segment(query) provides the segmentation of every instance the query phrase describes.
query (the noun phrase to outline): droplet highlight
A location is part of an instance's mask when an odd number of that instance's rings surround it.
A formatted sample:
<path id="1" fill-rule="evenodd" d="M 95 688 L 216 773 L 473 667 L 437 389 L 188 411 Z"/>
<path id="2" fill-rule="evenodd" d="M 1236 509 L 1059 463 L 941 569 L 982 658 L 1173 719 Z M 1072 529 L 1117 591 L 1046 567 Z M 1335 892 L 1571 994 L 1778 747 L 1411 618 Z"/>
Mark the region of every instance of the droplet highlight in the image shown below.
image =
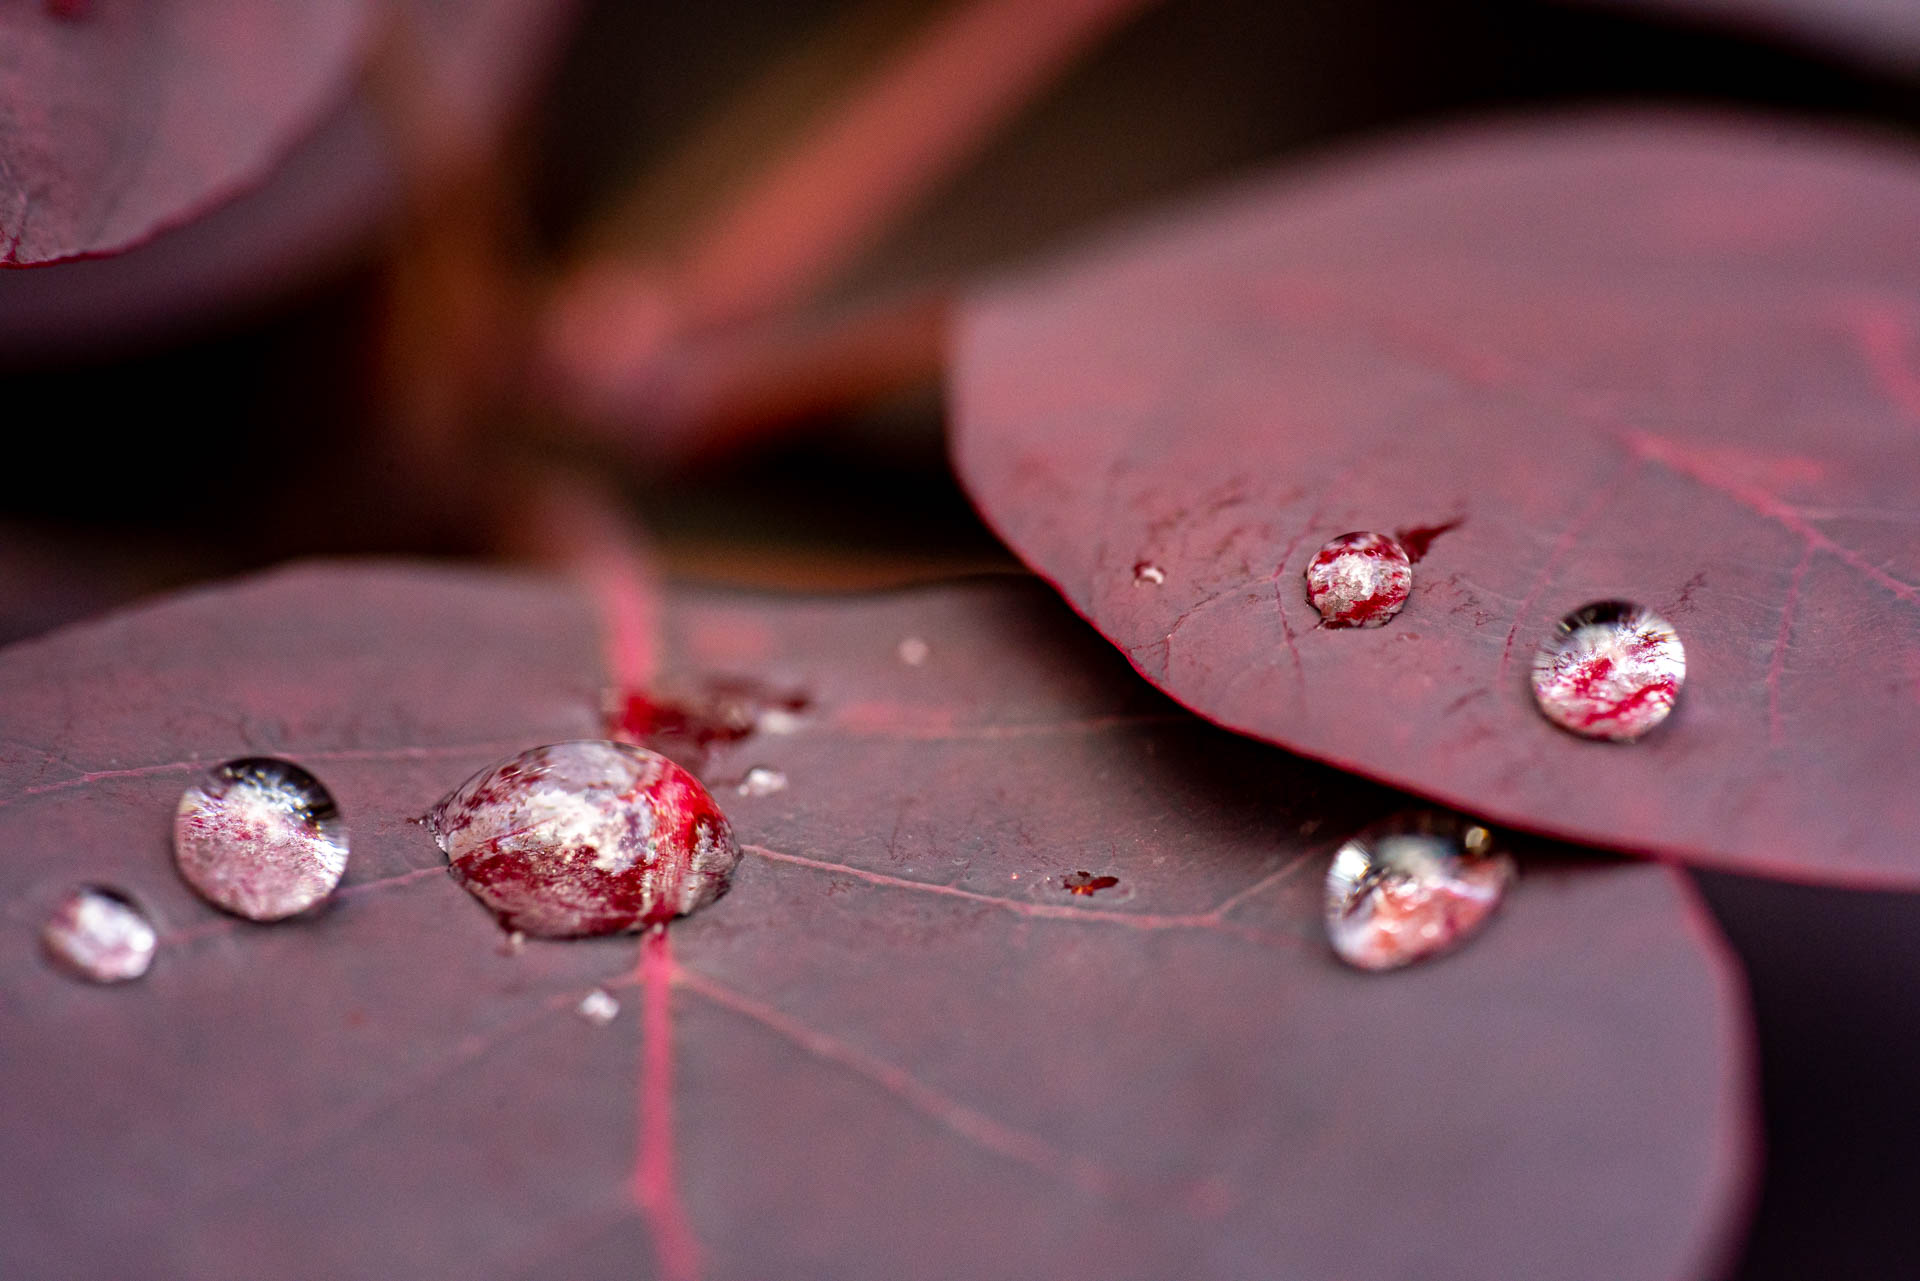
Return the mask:
<path id="1" fill-rule="evenodd" d="M 1564 617 L 1533 658 L 1531 681 L 1537 704 L 1548 719 L 1567 730 L 1586 737 L 1624 742 L 1638 739 L 1668 718 L 1686 674 L 1685 649 L 1671 624 L 1657 614 L 1630 602 L 1604 601 L 1590 604 Z"/>
<path id="2" fill-rule="evenodd" d="M 1374 971 L 1397 968 L 1450 951 L 1478 932 L 1498 906 L 1516 874 L 1512 857 L 1497 851 L 1487 828 L 1449 814 L 1424 813 L 1404 816 L 1367 828 L 1346 842 L 1335 854 L 1327 874 L 1325 907 L 1328 936 L 1335 953 L 1351 966 Z"/>
<path id="3" fill-rule="evenodd" d="M 1167 576 L 1162 568 L 1149 562 L 1140 561 L 1133 568 L 1133 582 L 1136 587 L 1163 585 Z"/>
<path id="4" fill-rule="evenodd" d="M 60 904 L 43 927 L 41 938 L 46 955 L 69 974 L 95 983 L 110 984 L 138 979 L 149 970 L 157 947 L 157 933 L 148 918 L 130 898 L 120 892 L 101 886 L 87 886 L 76 891 Z"/>
<path id="5" fill-rule="evenodd" d="M 435 805 L 427 821 L 456 878 L 509 929 L 545 937 L 582 937 L 638 930 L 696 910 L 723 894 L 740 855 L 728 822 L 707 790 L 692 774 L 657 752 L 618 742 L 589 740 L 538 747 L 475 775 Z"/>
<path id="6" fill-rule="evenodd" d="M 1381 627 L 1401 610 L 1408 598 L 1413 578 L 1410 558 L 1405 548 L 1390 535 L 1362 531 L 1346 533 L 1326 543 L 1309 563 L 1305 574 L 1309 599 L 1327 627 Z"/>
<path id="7" fill-rule="evenodd" d="M 900 662 L 911 667 L 919 667 L 924 665 L 930 656 L 930 647 L 926 641 L 918 637 L 911 636 L 901 640 L 896 649 L 896 655 Z"/>
<path id="8" fill-rule="evenodd" d="M 330 793 L 311 773 L 289 762 L 272 758 L 245 758 L 221 764 L 185 791 L 177 809 L 174 827 L 175 860 L 180 874 L 197 893 L 220 908 L 254 921 L 275 921 L 306 911 L 329 896 L 340 882 L 349 856 L 348 829 Z"/>

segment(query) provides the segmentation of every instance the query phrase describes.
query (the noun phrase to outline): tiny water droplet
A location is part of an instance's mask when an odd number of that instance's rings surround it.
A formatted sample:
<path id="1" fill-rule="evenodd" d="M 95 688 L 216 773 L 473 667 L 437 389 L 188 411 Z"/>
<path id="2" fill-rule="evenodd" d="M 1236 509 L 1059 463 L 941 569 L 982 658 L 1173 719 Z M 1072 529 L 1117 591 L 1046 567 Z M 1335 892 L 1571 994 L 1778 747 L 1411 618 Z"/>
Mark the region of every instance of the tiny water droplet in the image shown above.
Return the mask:
<path id="1" fill-rule="evenodd" d="M 1533 658 L 1531 683 L 1540 709 L 1553 723 L 1582 736 L 1625 742 L 1637 739 L 1662 722 L 1671 711 L 1686 671 L 1684 649 L 1670 622 L 1642 607 L 1621 600 L 1592 603 L 1564 617 Z"/>
<path id="2" fill-rule="evenodd" d="M 579 937 L 631 931 L 691 912 L 721 896 L 740 854 L 727 821 L 706 789 L 687 771 L 658 753 L 623 743 L 593 740 L 538 747 L 475 775 L 439 802 L 429 814 L 430 827 L 457 879 L 510 929 L 547 937 Z"/>
<path id="3" fill-rule="evenodd" d="M 1384 625 L 1402 608 L 1408 598 L 1413 578 L 1410 559 L 1404 547 L 1391 536 L 1363 531 L 1344 534 L 1323 545 L 1304 571 L 1310 600 L 1328 627 L 1376 627 Z"/>
<path id="4" fill-rule="evenodd" d="M 748 771 L 736 789 L 741 796 L 763 797 L 786 790 L 788 779 L 782 771 L 766 767 L 754 767 Z"/>
<path id="5" fill-rule="evenodd" d="M 1068 892 L 1077 895 L 1089 896 L 1119 884 L 1117 876 L 1107 875 L 1095 876 L 1085 871 L 1078 871 L 1064 876 L 1061 882 Z"/>
<path id="6" fill-rule="evenodd" d="M 1497 907 L 1516 874 L 1512 857 L 1496 851 L 1488 829 L 1453 815 L 1430 812 L 1401 816 L 1365 829 L 1340 847 L 1329 866 L 1326 883 L 1326 922 L 1332 948 L 1341 959 L 1360 969 L 1384 971 L 1447 952 L 1477 932 Z"/>
<path id="7" fill-rule="evenodd" d="M 500 954 L 508 957 L 519 956 L 524 950 L 526 937 L 523 931 L 514 930 L 506 934 L 499 948 Z"/>
<path id="8" fill-rule="evenodd" d="M 55 911 L 42 929 L 42 944 L 50 958 L 73 975 L 101 984 L 122 982 L 142 977 L 151 965 L 157 945 L 157 933 L 143 912 L 125 895 L 108 887 L 88 886 L 75 891 Z"/>
<path id="9" fill-rule="evenodd" d="M 1167 575 L 1159 566 L 1142 560 L 1133 566 L 1133 581 L 1135 586 L 1156 586 L 1164 584 Z"/>
<path id="10" fill-rule="evenodd" d="M 914 667 L 922 666 L 927 660 L 930 654 L 930 648 L 926 641 L 918 637 L 908 637 L 900 641 L 897 650 L 897 657 L 903 664 Z"/>
<path id="11" fill-rule="evenodd" d="M 619 1002 L 603 989 L 595 989 L 584 997 L 576 1008 L 581 1017 L 598 1026 L 604 1026 L 612 1022 L 618 1014 L 620 1007 Z"/>
<path id="12" fill-rule="evenodd" d="M 207 900 L 229 912 L 257 921 L 276 921 L 305 911 L 329 896 L 341 880 L 348 858 L 348 830 L 330 793 L 311 773 L 287 761 L 262 757 L 238 759 L 214 768 L 184 792 L 175 814 L 174 839 L 176 865 L 186 882 Z"/>
<path id="13" fill-rule="evenodd" d="M 635 743 L 666 755 L 691 768 L 703 770 L 714 752 L 761 732 L 779 735 L 795 731 L 812 700 L 804 693 L 744 677 L 709 677 L 663 691 L 630 693 L 614 700 L 609 712 L 609 738 Z"/>

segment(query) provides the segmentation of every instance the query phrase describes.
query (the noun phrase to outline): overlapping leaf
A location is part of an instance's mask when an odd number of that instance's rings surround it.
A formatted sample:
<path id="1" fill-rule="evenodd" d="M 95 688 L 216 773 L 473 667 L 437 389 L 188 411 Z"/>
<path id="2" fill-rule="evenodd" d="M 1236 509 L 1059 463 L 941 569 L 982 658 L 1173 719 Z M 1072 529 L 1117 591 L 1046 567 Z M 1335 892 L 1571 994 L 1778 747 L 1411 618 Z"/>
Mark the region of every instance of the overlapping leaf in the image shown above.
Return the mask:
<path id="1" fill-rule="evenodd" d="M 1920 791 L 1912 786 L 1920 676 L 1920 167 L 1907 151 L 1828 132 L 1647 114 L 1492 127 L 1400 146 L 1238 192 L 977 296 L 962 324 L 953 383 L 957 463 L 976 501 L 1009 542 L 1164 691 L 1217 722 L 1499 820 L 1567 838 L 1741 869 L 1890 885 L 1920 884 Z M 1607 597 L 1640 601 L 1677 624 L 1690 662 L 1677 712 L 1634 746 L 1584 741 L 1555 729 L 1535 710 L 1525 678 L 1534 647 L 1570 609 Z M 1319 629 L 1301 575 L 1321 543 L 1350 530 L 1444 529 L 1416 570 L 1412 601 L 1389 627 L 1362 632 Z"/>
<path id="2" fill-rule="evenodd" d="M 350 82 L 374 9 L 362 0 L 292 0 L 263 6 L 246 0 L 98 0 L 62 17 L 59 6 L 15 2 L 0 10 L 0 264 L 25 265 L 123 250 L 258 181 L 339 96 Z"/>

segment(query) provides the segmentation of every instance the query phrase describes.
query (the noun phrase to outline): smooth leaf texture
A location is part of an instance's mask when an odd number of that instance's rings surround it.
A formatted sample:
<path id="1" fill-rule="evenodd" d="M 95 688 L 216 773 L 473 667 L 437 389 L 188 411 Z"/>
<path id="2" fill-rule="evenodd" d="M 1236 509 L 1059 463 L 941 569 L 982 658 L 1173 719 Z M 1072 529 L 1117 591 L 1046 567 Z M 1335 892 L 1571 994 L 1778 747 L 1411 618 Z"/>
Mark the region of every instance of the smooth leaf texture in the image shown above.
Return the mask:
<path id="1" fill-rule="evenodd" d="M 574 0 L 386 0 L 375 29 L 387 42 L 385 73 L 411 96 L 403 109 L 362 76 L 357 85 L 343 72 L 331 99 L 317 103 L 308 130 L 259 181 L 225 200 L 198 205 L 190 219 L 110 257 L 69 260 L 34 271 L 0 272 L 0 354 L 24 361 L 100 350 L 101 345 L 173 326 L 203 324 L 215 316 L 283 296 L 344 268 L 422 185 L 420 150 L 469 161 L 492 143 L 555 58 L 578 7 Z M 0 9 L 0 29 L 9 21 L 52 22 L 29 4 Z M 173 6 L 153 5 L 152 13 L 170 12 Z M 280 7 L 260 6 L 260 18 Z"/>
<path id="2" fill-rule="evenodd" d="M 26 265 L 124 250 L 257 182 L 347 89 L 370 26 L 373 6 L 360 0 L 93 0 L 65 18 L 50 5 L 21 1 L 0 6 L 0 219 L 0 264 Z"/>
<path id="3" fill-rule="evenodd" d="M 677 597 L 666 604 L 669 668 L 803 684 L 815 699 L 798 724 L 718 749 L 710 779 L 777 767 L 789 787 L 753 798 L 715 781 L 748 851 L 728 895 L 644 949 L 630 938 L 504 947 L 493 919 L 450 880 L 417 815 L 471 770 L 528 744 L 594 732 L 604 698 L 594 605 L 562 585 L 495 575 L 400 568 L 303 568 L 80 626 L 0 654 L 0 884 L 7 907 L 0 975 L 8 1107 L 0 1120 L 0 1264 L 8 1275 L 546 1277 L 1542 1277 L 1667 1281 L 1711 1271 L 1747 1177 L 1749 1077 L 1742 986 L 1682 879 L 1669 869 L 1532 852 L 1511 900 L 1482 938 L 1447 960 L 1384 978 L 1341 968 L 1319 935 L 1319 884 L 1330 845 L 1405 798 L 1207 726 L 1151 693 L 1037 585 L 1007 580 L 860 602 Z M 167 817 L 193 763 L 242 752 L 285 753 L 329 782 L 354 833 L 343 893 L 315 918 L 264 928 L 228 920 L 192 898 L 168 864 Z M 90 988 L 59 975 L 34 953 L 41 914 L 82 880 L 118 883 L 154 909 L 165 940 L 152 974 L 121 989 Z M 625 1006 L 605 1027 L 573 1011 L 599 985 Z M 1082 869 L 1119 884 L 1077 896 L 1062 881 Z M 929 646 L 918 667 L 895 656 L 908 635 Z"/>
<path id="4" fill-rule="evenodd" d="M 1920 791 L 1912 786 L 1920 686 L 1920 168 L 1907 153 L 1842 135 L 1723 120 L 1637 115 L 1491 127 L 1409 144 L 1233 194 L 976 297 L 961 323 L 952 389 L 956 462 L 988 520 L 1154 683 L 1211 720 L 1502 822 L 1580 841 L 1751 871 L 1889 885 L 1920 884 Z M 1525 679 L 1535 646 L 1570 609 L 1611 597 L 1651 606 L 1679 628 L 1689 667 L 1676 712 L 1632 746 L 1579 740 L 1546 722 Z M 1323 542 L 1350 530 L 1432 529 L 1455 523 L 1432 540 L 1403 613 L 1377 631 L 1323 630 L 1301 576 Z M 1135 582 L 1143 561 L 1163 571 L 1164 583 Z"/>

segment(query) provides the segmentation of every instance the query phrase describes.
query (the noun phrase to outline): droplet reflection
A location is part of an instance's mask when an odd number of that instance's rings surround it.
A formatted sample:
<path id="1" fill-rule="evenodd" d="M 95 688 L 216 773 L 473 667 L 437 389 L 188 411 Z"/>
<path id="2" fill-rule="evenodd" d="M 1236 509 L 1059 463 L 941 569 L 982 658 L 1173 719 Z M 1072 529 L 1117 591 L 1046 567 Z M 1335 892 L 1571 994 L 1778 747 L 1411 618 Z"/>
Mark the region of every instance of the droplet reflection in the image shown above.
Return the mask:
<path id="1" fill-rule="evenodd" d="M 1363 830 L 1338 849 L 1327 871 L 1326 920 L 1330 943 L 1342 960 L 1363 970 L 1394 969 L 1450 950 L 1477 932 L 1500 903 L 1516 872 L 1512 857 L 1496 851 L 1487 828 L 1449 814 L 1423 813 L 1399 817 Z"/>
<path id="2" fill-rule="evenodd" d="M 538 747 L 470 778 L 432 809 L 427 822 L 458 880 L 510 929 L 547 937 L 580 937 L 636 930 L 694 910 L 722 895 L 740 855 L 726 819 L 706 789 L 689 772 L 656 752 L 622 743 L 593 740 Z"/>

